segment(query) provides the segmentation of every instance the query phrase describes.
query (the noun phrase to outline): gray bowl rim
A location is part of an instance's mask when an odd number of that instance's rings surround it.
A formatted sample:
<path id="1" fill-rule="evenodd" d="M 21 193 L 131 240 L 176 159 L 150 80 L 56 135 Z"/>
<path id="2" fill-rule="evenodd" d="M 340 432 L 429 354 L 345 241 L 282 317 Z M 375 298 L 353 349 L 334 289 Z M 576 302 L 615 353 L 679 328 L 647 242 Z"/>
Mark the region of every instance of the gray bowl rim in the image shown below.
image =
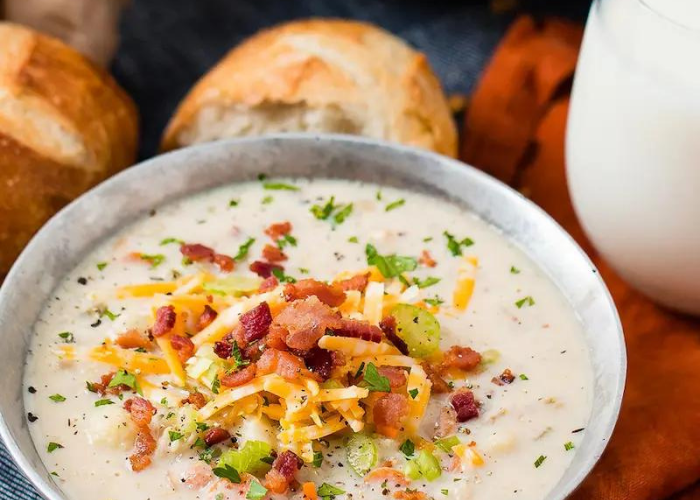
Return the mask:
<path id="1" fill-rule="evenodd" d="M 434 163 L 438 169 L 457 172 L 483 188 L 489 190 L 527 210 L 525 217 L 554 230 L 580 262 L 595 274 L 596 285 L 603 298 L 616 333 L 614 340 L 619 364 L 618 377 L 610 383 L 611 397 L 607 420 L 602 426 L 591 449 L 581 465 L 565 482 L 559 481 L 545 500 L 565 499 L 583 482 L 601 457 L 609 441 L 619 417 L 625 386 L 627 366 L 627 354 L 621 321 L 612 297 L 597 268 L 575 240 L 544 210 L 507 185 L 482 171 L 461 161 L 419 148 L 364 137 L 340 134 L 290 133 L 277 133 L 252 137 L 227 139 L 191 146 L 152 157 L 118 173 L 86 192 L 59 211 L 40 229 L 16 260 L 0 289 L 0 324 L 8 315 L 9 290 L 22 286 L 21 273 L 34 254 L 50 251 L 41 248 L 41 244 L 63 221 L 71 218 L 80 207 L 97 200 L 105 190 L 118 186 L 126 190 L 129 184 L 138 181 L 143 172 L 180 160 L 194 154 L 214 155 L 230 148 L 241 148 L 268 142 L 284 145 L 290 143 L 323 144 L 375 149 L 384 152 L 390 151 L 400 163 L 402 157 L 411 156 L 424 160 L 427 164 Z M 0 435 L 15 463 L 46 500 L 67 500 L 67 496 L 34 466 L 12 435 L 5 418 L 6 408 L 0 408 Z M 104 239 L 124 225 L 134 221 L 139 216 L 126 218 L 118 227 L 104 231 L 99 239 Z M 527 244 L 518 245 L 542 270 L 548 267 L 529 254 Z M 231 181 L 226 180 L 226 184 L 234 184 L 245 180 Z M 563 294 L 560 285 L 550 276 Z M 180 194 L 177 198 L 185 197 L 189 194 Z M 472 210 L 480 215 L 476 206 Z M 89 252 L 88 248 L 82 250 L 83 254 Z M 202 190 L 192 190 L 190 195 Z M 0 338 L 5 334 L 0 330 Z"/>

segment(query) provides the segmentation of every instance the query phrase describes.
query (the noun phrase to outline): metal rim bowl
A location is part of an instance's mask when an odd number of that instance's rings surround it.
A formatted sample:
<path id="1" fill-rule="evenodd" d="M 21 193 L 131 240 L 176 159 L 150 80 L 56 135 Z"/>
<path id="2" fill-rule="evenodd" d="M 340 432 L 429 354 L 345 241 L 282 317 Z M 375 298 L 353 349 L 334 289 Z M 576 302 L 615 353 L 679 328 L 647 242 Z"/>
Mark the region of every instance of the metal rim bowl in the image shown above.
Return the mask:
<path id="1" fill-rule="evenodd" d="M 341 178 L 365 181 L 423 192 L 452 201 L 474 212 L 501 231 L 545 271 L 565 296 L 583 323 L 594 372 L 593 409 L 584 436 L 571 465 L 545 500 L 563 500 L 580 484 L 601 456 L 616 423 L 623 394 L 626 370 L 626 354 L 620 321 L 611 296 L 592 263 L 569 235 L 544 212 L 515 191 L 478 170 L 446 157 L 416 149 L 355 137 L 331 135 L 281 134 L 255 138 L 222 141 L 180 150 L 154 158 L 120 173 L 82 196 L 58 213 L 34 238 L 16 262 L 0 291 L 0 332 L 3 347 L 0 357 L 4 382 L 0 388 L 0 434 L 17 464 L 45 498 L 52 500 L 65 499 L 39 458 L 29 432 L 24 408 L 22 383 L 25 358 L 35 322 L 45 302 L 62 277 L 105 237 L 159 205 L 219 185 L 255 179 L 258 173 L 264 172 L 271 176 Z"/>

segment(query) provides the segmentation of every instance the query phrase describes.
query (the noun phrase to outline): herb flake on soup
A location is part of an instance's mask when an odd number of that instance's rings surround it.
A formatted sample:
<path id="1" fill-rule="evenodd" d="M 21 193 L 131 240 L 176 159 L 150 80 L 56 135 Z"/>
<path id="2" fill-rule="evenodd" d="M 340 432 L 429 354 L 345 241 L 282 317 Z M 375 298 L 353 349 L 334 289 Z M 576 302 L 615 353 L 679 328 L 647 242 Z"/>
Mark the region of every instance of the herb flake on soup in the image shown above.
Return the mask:
<path id="1" fill-rule="evenodd" d="M 346 181 L 271 179 L 224 187 L 162 206 L 100 245 L 59 286 L 38 320 L 25 375 L 25 404 L 33 440 L 54 480 L 72 500 L 164 499 L 174 495 L 185 500 L 379 498 L 541 499 L 555 486 L 575 454 L 590 414 L 592 373 L 580 323 L 561 293 L 525 255 L 479 218 L 450 203 L 418 193 Z"/>

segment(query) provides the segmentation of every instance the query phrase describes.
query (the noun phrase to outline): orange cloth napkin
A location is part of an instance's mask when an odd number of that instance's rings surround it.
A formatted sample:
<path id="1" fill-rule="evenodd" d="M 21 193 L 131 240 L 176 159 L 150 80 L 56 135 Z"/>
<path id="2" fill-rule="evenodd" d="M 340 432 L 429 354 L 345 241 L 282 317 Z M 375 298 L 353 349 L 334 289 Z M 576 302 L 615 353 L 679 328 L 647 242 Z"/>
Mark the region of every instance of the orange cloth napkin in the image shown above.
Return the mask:
<path id="1" fill-rule="evenodd" d="M 587 240 L 575 216 L 567 191 L 564 168 L 564 139 L 570 86 L 583 28 L 570 22 L 552 19 L 537 23 L 531 17 L 522 17 L 514 23 L 497 49 L 478 84 L 466 116 L 462 158 L 513 186 L 545 209 L 574 236 L 595 262 L 612 293 L 621 316 L 628 350 L 628 378 L 620 418 L 606 452 L 592 473 L 572 496 L 573 500 L 657 500 L 672 497 L 685 500 L 700 499 L 700 326 L 700 320 L 674 314 L 657 306 L 631 288 L 600 258 Z"/>

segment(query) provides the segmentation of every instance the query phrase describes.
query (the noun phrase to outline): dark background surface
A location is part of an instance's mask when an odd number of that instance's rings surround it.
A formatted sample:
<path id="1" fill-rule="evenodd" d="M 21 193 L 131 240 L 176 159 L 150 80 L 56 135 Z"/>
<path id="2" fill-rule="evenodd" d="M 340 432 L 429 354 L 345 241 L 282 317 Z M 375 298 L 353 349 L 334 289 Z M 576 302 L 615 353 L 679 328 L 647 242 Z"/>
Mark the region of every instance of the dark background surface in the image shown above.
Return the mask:
<path id="1" fill-rule="evenodd" d="M 523 11 L 537 16 L 554 15 L 584 21 L 591 0 L 430 0 L 426 1 L 414 0 L 133 0 L 121 22 L 121 45 L 112 69 L 116 78 L 137 103 L 141 116 L 141 136 L 140 159 L 156 154 L 161 134 L 176 105 L 195 81 L 235 44 L 261 28 L 292 19 L 315 16 L 352 18 L 375 23 L 405 39 L 415 47 L 425 52 L 448 93 L 470 93 L 483 67 L 511 21 Z M 4 447 L 0 443 L 0 500 L 41 500 L 29 483 L 20 475 Z M 496 14 L 491 4 L 517 4 L 514 8 Z"/>
<path id="2" fill-rule="evenodd" d="M 531 12 L 537 16 L 556 15 L 584 21 L 591 0 L 460 0 L 169 0 L 133 0 L 122 20 L 122 42 L 112 69 L 117 79 L 135 100 L 140 111 L 142 129 L 140 159 L 156 154 L 161 133 L 179 101 L 196 80 L 202 75 L 235 44 L 262 28 L 292 19 L 315 16 L 351 18 L 373 22 L 396 34 L 427 54 L 448 93 L 469 93 L 486 61 L 513 18 L 522 12 Z M 516 7 L 495 14 L 493 6 L 510 4 Z"/>

